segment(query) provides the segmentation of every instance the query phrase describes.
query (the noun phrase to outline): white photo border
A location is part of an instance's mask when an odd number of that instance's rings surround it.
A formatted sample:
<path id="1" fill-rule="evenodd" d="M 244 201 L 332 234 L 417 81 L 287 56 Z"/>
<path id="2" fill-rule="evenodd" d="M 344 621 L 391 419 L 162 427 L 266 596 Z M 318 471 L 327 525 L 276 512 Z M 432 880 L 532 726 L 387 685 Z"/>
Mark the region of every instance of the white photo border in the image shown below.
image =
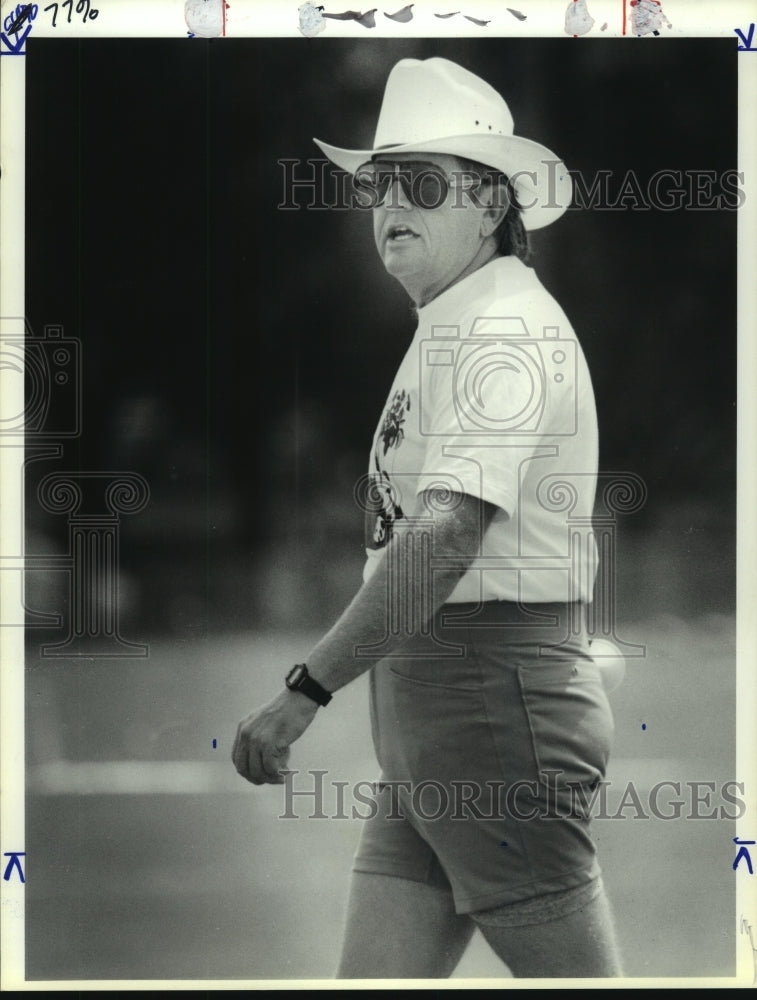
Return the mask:
<path id="1" fill-rule="evenodd" d="M 757 757 L 755 710 L 757 703 L 757 617 L 755 613 L 757 553 L 757 453 L 756 444 L 757 406 L 753 372 L 757 371 L 757 282 L 757 54 L 739 52 L 739 170 L 743 171 L 745 200 L 738 217 L 738 360 L 737 727 L 739 776 L 747 781 L 747 813 L 737 824 L 739 836 L 751 840 L 757 833 L 757 802 L 754 795 L 754 764 Z M 6 51 L 0 61 L 0 129 L 2 176 L 0 184 L 0 316 L 24 316 L 24 161 L 25 59 Z M 24 979 L 24 886 L 15 878 L 0 882 L 2 901 L 2 986 L 3 990 L 185 989 L 349 988 L 374 985 L 360 982 L 231 980 L 175 981 L 155 980 L 38 982 Z M 0 676 L 2 794 L 0 841 L 4 853 L 25 843 L 24 796 L 24 629 L 10 626 L 0 629 L 2 672 Z M 41 11 L 31 27 L 34 37 L 187 37 L 188 29 L 183 0 L 100 0 L 98 18 L 81 25 L 61 23 L 54 29 Z M 526 0 L 517 6 L 528 18 L 520 22 L 501 4 L 478 0 L 469 11 L 489 23 L 485 29 L 490 37 L 561 37 L 566 44 L 595 44 L 623 35 L 620 11 L 625 5 L 614 0 L 588 0 L 596 25 L 591 36 L 577 41 L 564 35 L 565 2 Z M 747 34 L 755 9 L 747 0 L 724 2 L 665 0 L 665 10 L 672 23 L 671 37 L 736 38 L 736 28 Z M 228 37 L 287 37 L 295 44 L 318 45 L 318 39 L 304 39 L 298 25 L 298 5 L 232 0 L 223 15 L 223 33 Z M 23 446 L 0 447 L 2 530 L 0 554 L 11 557 L 23 551 L 23 515 L 19 479 Z M 371 37 L 479 37 L 482 29 L 461 21 L 434 21 L 432 14 L 439 5 L 423 0 L 415 5 L 412 23 L 397 23 L 378 17 Z M 570 980 L 562 987 L 727 987 L 751 985 L 753 975 L 742 932 L 738 938 L 737 975 L 734 979 L 633 980 L 616 982 Z M 480 980 L 380 982 L 382 987 L 503 988 L 510 982 Z M 757 902 L 751 878 L 738 879 L 737 929 L 745 919 L 757 929 Z M 330 38 L 366 38 L 366 29 L 355 22 L 331 20 L 324 34 Z M 2 607 L 16 606 L 20 599 L 20 573 L 1 573 Z M 628 38 L 628 44 L 665 44 L 665 38 L 658 41 Z M 538 987 L 541 981 L 517 980 L 517 988 Z M 18 7 L 15 3 L 2 5 L 3 20 Z M 19 389 L 15 381 L 3 387 L 11 394 Z M 17 398 L 6 404 L 21 411 Z M 604 21 L 609 26 L 600 36 L 598 28 Z"/>

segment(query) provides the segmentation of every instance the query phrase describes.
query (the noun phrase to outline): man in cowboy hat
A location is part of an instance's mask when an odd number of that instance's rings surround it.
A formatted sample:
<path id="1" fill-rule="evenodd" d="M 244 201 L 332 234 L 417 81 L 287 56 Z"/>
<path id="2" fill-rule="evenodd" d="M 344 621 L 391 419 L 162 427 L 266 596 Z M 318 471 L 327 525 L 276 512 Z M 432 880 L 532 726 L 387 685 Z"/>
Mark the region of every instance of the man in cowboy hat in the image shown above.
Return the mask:
<path id="1" fill-rule="evenodd" d="M 418 328 L 395 378 L 373 441 L 368 475 L 356 492 L 367 516 L 365 582 L 344 614 L 303 663 L 289 671 L 282 694 L 240 723 L 232 756 L 239 773 L 254 784 L 282 782 L 292 744 L 339 689 L 370 668 L 372 730 L 382 774 L 357 850 L 339 976 L 366 978 L 437 978 L 451 975 L 476 926 L 516 977 L 619 976 L 611 917 L 589 829 L 591 801 L 605 773 L 613 719 L 586 637 L 585 606 L 591 602 L 597 560 L 590 526 L 597 470 L 597 433 L 593 391 L 583 354 L 564 312 L 525 264 L 529 231 L 559 219 L 571 199 L 568 170 L 549 149 L 514 134 L 512 118 L 503 97 L 475 75 L 446 59 L 401 60 L 389 75 L 372 149 L 346 151 L 315 140 L 332 161 L 352 174 L 358 199 L 372 209 L 375 242 L 384 267 L 405 287 L 417 310 Z"/>

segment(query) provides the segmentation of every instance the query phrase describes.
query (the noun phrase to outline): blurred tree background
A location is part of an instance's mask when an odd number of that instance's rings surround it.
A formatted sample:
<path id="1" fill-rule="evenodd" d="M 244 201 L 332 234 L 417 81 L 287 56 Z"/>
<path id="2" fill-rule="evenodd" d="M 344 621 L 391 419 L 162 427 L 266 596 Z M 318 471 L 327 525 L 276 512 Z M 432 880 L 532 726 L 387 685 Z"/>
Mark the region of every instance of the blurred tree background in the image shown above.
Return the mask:
<path id="1" fill-rule="evenodd" d="M 387 73 L 399 57 L 448 56 L 479 74 L 507 97 L 518 133 L 544 143 L 589 183 L 599 171 L 612 171 L 611 192 L 631 169 L 643 186 L 660 169 L 723 172 L 737 168 L 737 72 L 735 46 L 730 40 L 401 39 L 36 40 L 28 53 L 26 219 L 27 315 L 36 333 L 52 322 L 82 341 L 84 431 L 57 462 L 31 463 L 27 480 L 29 547 L 42 553 L 65 546 L 65 525 L 39 511 L 35 480 L 58 469 L 133 471 L 143 474 L 152 488 L 149 507 L 122 524 L 123 614 L 131 622 L 129 639 L 167 630 L 190 635 L 217 629 L 326 626 L 360 584 L 363 523 L 353 495 L 390 382 L 414 329 L 407 299 L 376 258 L 368 213 L 343 210 L 283 210 L 285 172 L 279 160 L 319 158 L 312 136 L 355 149 L 370 146 Z M 736 399 L 736 215 L 735 211 L 576 209 L 533 238 L 533 265 L 573 322 L 593 373 L 600 420 L 602 470 L 635 472 L 648 484 L 647 506 L 621 524 L 621 609 L 730 610 L 734 601 Z M 66 602 L 64 591 L 36 585 L 38 610 Z M 326 202 L 336 191 L 327 171 Z"/>

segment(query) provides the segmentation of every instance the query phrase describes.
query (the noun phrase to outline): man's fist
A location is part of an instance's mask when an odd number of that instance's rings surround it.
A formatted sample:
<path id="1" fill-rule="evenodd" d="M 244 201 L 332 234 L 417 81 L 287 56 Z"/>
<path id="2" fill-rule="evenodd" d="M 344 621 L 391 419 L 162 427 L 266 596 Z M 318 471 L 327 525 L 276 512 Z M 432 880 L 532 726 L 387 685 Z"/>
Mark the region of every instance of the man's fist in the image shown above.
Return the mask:
<path id="1" fill-rule="evenodd" d="M 232 753 L 232 759 L 238 773 L 247 780 L 257 785 L 266 783 L 281 784 L 285 779 L 279 770 L 287 768 L 291 743 L 299 738 L 312 721 L 319 706 L 302 693 L 285 690 L 272 701 L 247 717 L 239 724 Z"/>

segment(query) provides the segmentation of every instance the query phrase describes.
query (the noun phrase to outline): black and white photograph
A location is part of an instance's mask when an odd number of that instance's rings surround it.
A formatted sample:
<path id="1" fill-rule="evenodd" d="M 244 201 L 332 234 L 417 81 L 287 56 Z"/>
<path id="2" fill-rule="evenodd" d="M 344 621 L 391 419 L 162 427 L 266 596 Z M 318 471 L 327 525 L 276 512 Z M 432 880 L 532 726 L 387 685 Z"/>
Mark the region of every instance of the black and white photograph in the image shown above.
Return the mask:
<path id="1" fill-rule="evenodd" d="M 757 944 L 755 786 L 742 723 L 753 716 L 749 617 L 756 592 L 743 570 L 754 468 L 745 386 L 745 254 L 754 219 L 743 69 L 753 43 L 747 22 L 718 33 L 686 23 L 686 4 L 612 4 L 556 4 L 553 36 L 529 34 L 530 6 L 456 10 L 426 4 L 369 13 L 294 4 L 281 31 L 233 33 L 234 4 L 226 4 L 221 38 L 209 10 L 187 3 L 173 38 L 106 30 L 107 2 L 70 7 L 80 28 L 53 33 L 50 8 L 3 6 L 3 85 L 23 72 L 22 149 L 4 123 L 2 176 L 21 196 L 2 209 L 24 223 L 13 250 L 4 244 L 2 462 L 6 507 L 3 516 L 3 914 L 6 988 L 238 988 L 408 985 L 555 986 L 751 985 Z"/>

